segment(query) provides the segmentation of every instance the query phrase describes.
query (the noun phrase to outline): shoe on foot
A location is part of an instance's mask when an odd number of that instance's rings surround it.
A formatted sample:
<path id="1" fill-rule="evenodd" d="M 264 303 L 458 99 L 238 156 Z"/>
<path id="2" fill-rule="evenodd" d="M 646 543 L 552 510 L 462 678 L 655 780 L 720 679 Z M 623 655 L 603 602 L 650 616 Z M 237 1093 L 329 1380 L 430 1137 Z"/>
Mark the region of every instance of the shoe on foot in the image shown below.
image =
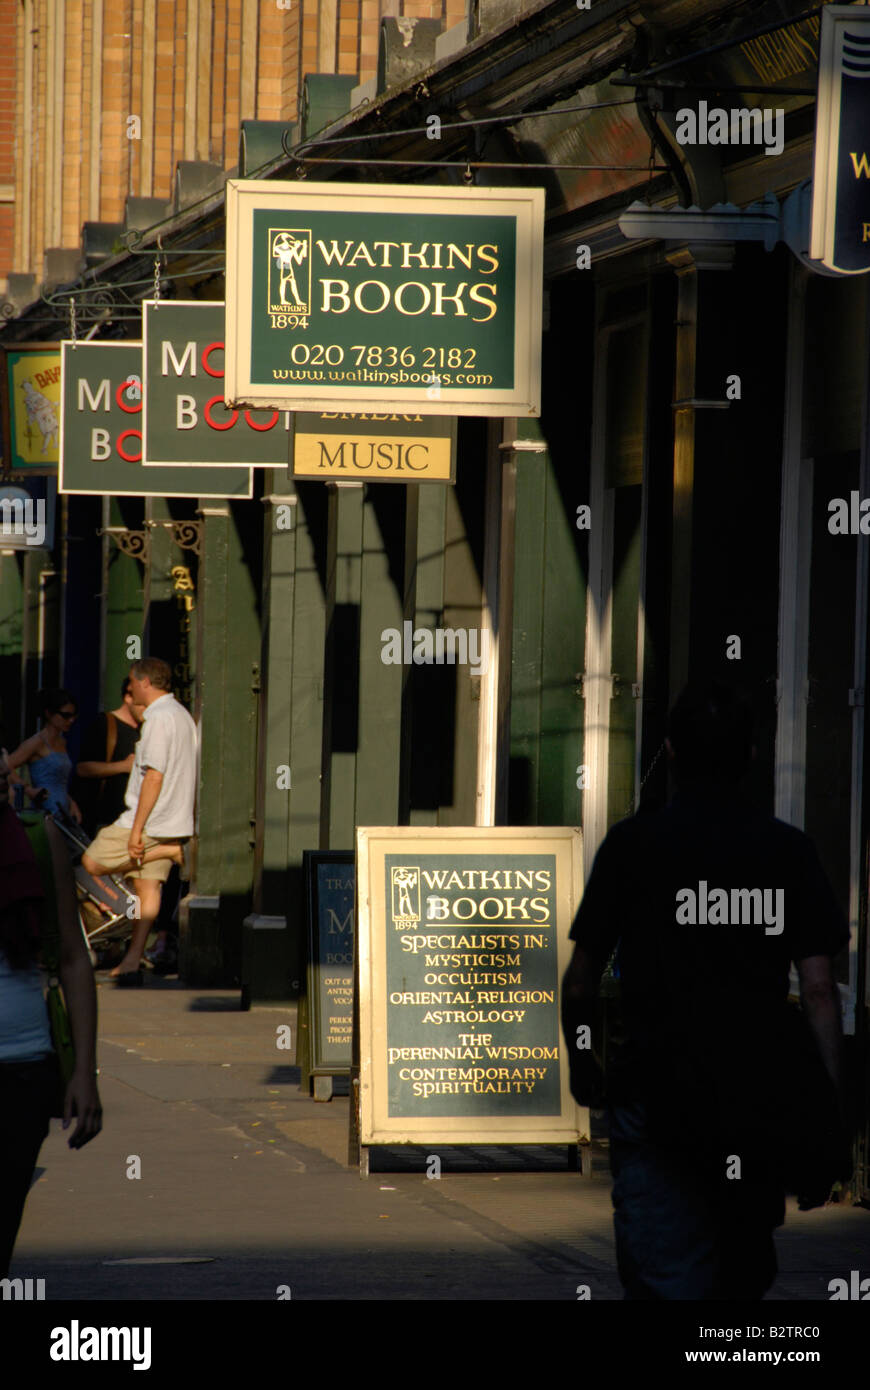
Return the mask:
<path id="1" fill-rule="evenodd" d="M 178 971 L 178 962 L 177 951 L 170 948 L 155 958 L 153 962 L 153 970 L 156 975 L 165 975 L 176 974 Z"/>
<path id="2" fill-rule="evenodd" d="M 116 984 L 119 988 L 130 987 L 142 987 L 144 975 L 141 968 L 134 971 L 125 972 L 114 977 Z"/>

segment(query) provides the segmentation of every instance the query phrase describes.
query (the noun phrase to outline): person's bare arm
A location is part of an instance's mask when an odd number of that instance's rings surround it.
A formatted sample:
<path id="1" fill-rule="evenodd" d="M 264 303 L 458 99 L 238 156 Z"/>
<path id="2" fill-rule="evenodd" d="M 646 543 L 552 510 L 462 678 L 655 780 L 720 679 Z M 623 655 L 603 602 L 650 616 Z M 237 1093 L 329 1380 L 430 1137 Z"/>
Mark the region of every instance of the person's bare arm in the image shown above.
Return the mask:
<path id="1" fill-rule="evenodd" d="M 63 839 L 51 818 L 46 817 L 46 829 L 52 856 L 60 937 L 59 976 L 68 1013 L 75 1052 L 75 1069 L 67 1087 L 63 1128 L 68 1127 L 75 1110 L 77 1125 L 68 1142 L 71 1148 L 80 1148 L 98 1134 L 102 1127 L 102 1113 L 95 1075 L 97 1005 L 93 973 L 78 917 L 72 864 Z"/>
<path id="2" fill-rule="evenodd" d="M 140 859 L 144 853 L 144 846 L 142 839 L 146 822 L 158 799 L 163 781 L 163 773 L 149 766 L 144 773 L 132 829 L 128 841 L 128 848 L 131 858 L 134 862 Z"/>
<path id="3" fill-rule="evenodd" d="M 826 954 L 804 958 L 796 963 L 800 984 L 800 996 L 803 1011 L 816 1040 L 825 1066 L 839 1093 L 841 1082 L 842 1018 L 839 992 L 833 976 L 831 960 Z"/>
<path id="4" fill-rule="evenodd" d="M 27 763 L 37 754 L 41 736 L 37 734 L 26 740 L 16 749 L 7 754 L 7 765 L 9 772 L 8 778 L 10 785 L 23 787 L 25 795 L 34 800 L 44 795 L 44 789 L 31 788 L 15 770 Z"/>
<path id="5" fill-rule="evenodd" d="M 135 760 L 135 754 L 131 753 L 126 759 L 117 762 L 87 761 L 80 762 L 76 766 L 77 775 L 86 779 L 100 779 L 110 776 L 118 775 L 122 773 L 128 774 L 132 771 Z"/>
<path id="6" fill-rule="evenodd" d="M 35 734 L 23 742 L 14 751 L 7 753 L 7 765 L 10 771 L 14 771 L 18 767 L 26 763 L 37 753 L 41 738 L 40 734 Z M 13 781 L 20 781 L 20 778 L 12 778 Z"/>

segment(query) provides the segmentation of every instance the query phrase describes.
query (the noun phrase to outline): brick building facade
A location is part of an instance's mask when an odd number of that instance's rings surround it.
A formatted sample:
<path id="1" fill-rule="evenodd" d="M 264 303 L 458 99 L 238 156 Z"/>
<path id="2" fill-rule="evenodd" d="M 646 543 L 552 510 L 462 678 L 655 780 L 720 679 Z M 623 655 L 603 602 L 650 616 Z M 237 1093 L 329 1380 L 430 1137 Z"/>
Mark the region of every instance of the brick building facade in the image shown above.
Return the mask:
<path id="1" fill-rule="evenodd" d="M 200 161 L 232 170 L 237 164 L 241 123 L 244 119 L 297 121 L 304 77 L 314 73 L 357 75 L 360 84 L 376 76 L 381 17 L 438 19 L 444 29 L 465 19 L 464 0 L 187 0 L 0 0 L 0 48 L 6 57 L 0 75 L 0 295 L 5 294 L 9 272 L 32 274 L 41 281 L 46 249 L 79 247 L 83 222 L 122 223 L 127 195 L 171 201 L 177 162 Z"/>

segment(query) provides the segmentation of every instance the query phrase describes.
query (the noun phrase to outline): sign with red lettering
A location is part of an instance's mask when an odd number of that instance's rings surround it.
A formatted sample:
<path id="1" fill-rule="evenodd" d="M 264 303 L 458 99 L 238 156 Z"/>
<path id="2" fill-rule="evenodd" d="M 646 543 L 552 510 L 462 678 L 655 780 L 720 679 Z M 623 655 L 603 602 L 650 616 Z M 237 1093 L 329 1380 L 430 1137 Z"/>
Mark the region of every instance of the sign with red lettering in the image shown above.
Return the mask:
<path id="1" fill-rule="evenodd" d="M 5 349 L 2 359 L 0 412 L 3 424 L 3 463 L 5 472 L 26 471 L 29 475 L 54 474 L 57 470 L 59 454 L 60 354 L 55 345 L 31 345 Z"/>
<path id="2" fill-rule="evenodd" d="M 143 466 L 250 467 L 288 467 L 290 415 L 288 411 L 233 409 L 224 406 L 224 304 L 220 302 L 179 301 L 165 302 L 146 301 L 143 305 L 143 346 L 146 388 L 143 406 Z"/>
<path id="3" fill-rule="evenodd" d="M 253 474 L 249 468 L 145 468 L 142 462 L 143 356 L 141 343 L 120 342 L 62 343 L 59 492 L 131 496 L 250 498 L 253 494 Z"/>

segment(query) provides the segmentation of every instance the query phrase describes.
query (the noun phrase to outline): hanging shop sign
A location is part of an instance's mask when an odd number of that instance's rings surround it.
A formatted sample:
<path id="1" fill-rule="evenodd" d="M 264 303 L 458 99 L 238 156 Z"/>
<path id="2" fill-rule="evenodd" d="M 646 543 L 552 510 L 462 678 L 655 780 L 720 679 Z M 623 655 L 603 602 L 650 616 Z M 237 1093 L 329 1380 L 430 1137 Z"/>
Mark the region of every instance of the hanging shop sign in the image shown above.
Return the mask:
<path id="1" fill-rule="evenodd" d="M 829 269 L 846 275 L 870 271 L 870 8 L 840 5 L 823 8 L 822 16 L 816 121 L 811 230 L 809 256 Z"/>
<path id="2" fill-rule="evenodd" d="M 0 355 L 0 412 L 3 429 L 2 445 L 4 473 L 26 471 L 29 475 L 54 474 L 58 468 L 59 449 L 60 378 L 61 374 L 60 354 L 57 344 L 34 344 L 1 350 Z"/>
<path id="3" fill-rule="evenodd" d="M 281 187 L 269 180 L 227 181 L 226 401 L 229 405 L 293 410 L 495 416 L 540 414 L 540 382 L 544 189 L 437 189 L 397 185 L 377 188 L 307 182 Z"/>
<path id="4" fill-rule="evenodd" d="M 392 827 L 357 829 L 360 1143 L 364 1145 L 397 1143 L 575 1143 L 588 1134 L 588 1111 L 576 1105 L 570 1094 L 568 1062 L 560 1029 L 559 985 L 573 948 L 568 936 L 581 891 L 581 832 L 573 828 Z"/>
<path id="5" fill-rule="evenodd" d="M 308 899 L 308 996 L 310 1012 L 311 1061 L 309 1070 L 312 1075 L 348 1074 L 351 1065 L 355 867 L 353 851 L 305 851 L 303 857 Z"/>
<path id="6" fill-rule="evenodd" d="M 426 416 L 421 414 L 328 412 L 324 413 L 301 412 L 292 417 L 291 469 L 294 477 L 330 480 L 415 483 L 424 482 L 456 483 L 456 417 Z"/>
<path id="7" fill-rule="evenodd" d="M 143 352 L 141 343 L 118 342 L 62 343 L 62 372 L 59 492 L 68 493 L 173 497 L 251 498 L 253 494 L 253 474 L 249 468 L 145 468 L 142 463 Z"/>
<path id="8" fill-rule="evenodd" d="M 165 302 L 146 301 L 143 305 L 143 345 L 146 386 L 142 416 L 143 466 L 262 467 L 287 467 L 290 414 L 285 411 L 229 410 L 224 404 L 224 303 L 218 302 L 177 301 Z"/>

